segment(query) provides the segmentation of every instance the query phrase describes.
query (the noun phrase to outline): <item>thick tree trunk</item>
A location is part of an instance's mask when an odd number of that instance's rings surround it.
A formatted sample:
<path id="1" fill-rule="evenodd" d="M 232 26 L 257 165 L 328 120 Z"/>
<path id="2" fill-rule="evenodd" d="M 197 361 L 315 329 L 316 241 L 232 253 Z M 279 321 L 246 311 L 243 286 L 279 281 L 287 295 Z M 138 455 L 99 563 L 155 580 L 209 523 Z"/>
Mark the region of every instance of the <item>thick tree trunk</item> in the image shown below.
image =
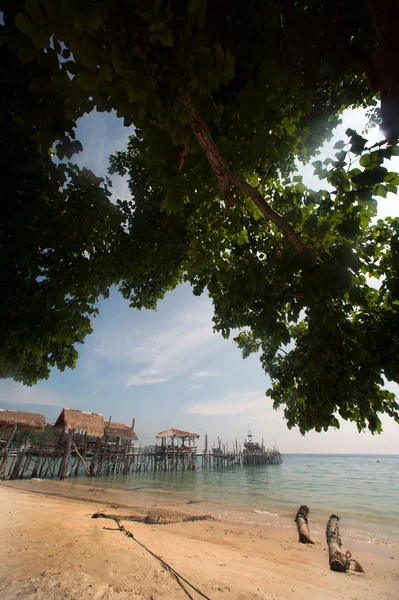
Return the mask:
<path id="1" fill-rule="evenodd" d="M 351 553 L 346 551 L 345 555 L 341 550 L 342 544 L 340 537 L 339 527 L 338 525 L 339 517 L 336 515 L 332 514 L 328 522 L 326 532 L 326 536 L 329 549 L 329 554 L 330 570 L 341 572 L 346 572 L 350 566 L 350 562 L 354 562 L 354 570 L 360 572 L 365 572 L 358 561 L 351 559 Z"/>
<path id="2" fill-rule="evenodd" d="M 301 240 L 293 228 L 286 222 L 284 218 L 271 207 L 257 188 L 253 186 L 247 181 L 239 175 L 233 172 L 227 167 L 226 163 L 214 141 L 211 135 L 207 125 L 193 99 L 187 96 L 181 95 L 180 100 L 185 107 L 192 112 L 192 117 L 190 121 L 190 127 L 204 152 L 216 176 L 221 194 L 228 204 L 236 204 L 232 191 L 233 186 L 243 194 L 250 197 L 266 218 L 277 226 L 284 234 L 294 247 L 298 254 L 305 258 L 310 258 L 310 250 Z"/>
<path id="3" fill-rule="evenodd" d="M 338 523 L 339 517 L 335 514 L 331 515 L 327 525 L 326 536 L 329 549 L 329 555 L 330 569 L 334 571 L 345 572 L 348 568 L 346 556 L 341 551 L 342 542 L 341 542 Z"/>
<path id="4" fill-rule="evenodd" d="M 314 544 L 310 536 L 308 525 L 308 520 L 309 508 L 305 505 L 301 505 L 298 511 L 295 520 L 296 524 L 297 522 L 297 526 L 299 537 L 299 542 L 307 544 Z"/>

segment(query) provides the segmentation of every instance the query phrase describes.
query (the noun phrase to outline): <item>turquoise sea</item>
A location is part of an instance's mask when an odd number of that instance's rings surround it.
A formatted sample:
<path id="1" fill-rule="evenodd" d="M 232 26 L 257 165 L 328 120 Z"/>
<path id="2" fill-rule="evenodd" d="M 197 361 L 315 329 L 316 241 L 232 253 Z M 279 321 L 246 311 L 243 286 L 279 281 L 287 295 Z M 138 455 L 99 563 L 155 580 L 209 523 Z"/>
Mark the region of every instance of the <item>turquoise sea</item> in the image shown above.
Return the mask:
<path id="1" fill-rule="evenodd" d="M 133 499 L 146 494 L 158 497 L 160 505 L 179 505 L 194 501 L 211 506 L 222 517 L 258 524 L 275 524 L 279 526 L 294 526 L 293 519 L 300 504 L 307 504 L 310 509 L 310 529 L 322 534 L 329 516 L 334 513 L 341 517 L 341 536 L 385 545 L 399 547 L 399 455 L 295 455 L 285 454 L 282 464 L 204 471 L 139 473 L 126 476 L 104 477 L 93 480 L 78 478 L 75 484 L 122 490 Z"/>

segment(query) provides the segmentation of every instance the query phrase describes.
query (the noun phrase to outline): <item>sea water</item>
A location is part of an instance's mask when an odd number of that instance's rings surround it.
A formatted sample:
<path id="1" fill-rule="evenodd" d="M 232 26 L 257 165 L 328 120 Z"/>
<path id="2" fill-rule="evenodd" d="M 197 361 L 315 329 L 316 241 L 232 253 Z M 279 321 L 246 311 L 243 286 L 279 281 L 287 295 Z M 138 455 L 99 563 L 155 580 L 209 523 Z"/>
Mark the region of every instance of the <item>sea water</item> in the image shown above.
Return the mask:
<path id="1" fill-rule="evenodd" d="M 340 526 L 342 536 L 386 545 L 399 547 L 399 456 L 381 455 L 302 455 L 285 454 L 282 464 L 220 469 L 221 470 L 134 473 L 126 476 L 102 477 L 96 479 L 95 485 L 126 490 L 133 498 L 147 493 L 158 497 L 160 505 L 181 504 L 196 502 L 210 504 L 221 517 L 258 524 L 271 524 L 294 527 L 293 519 L 300 504 L 306 504 L 310 509 L 310 527 L 321 534 L 331 513 L 338 514 L 342 520 Z M 78 478 L 76 484 L 93 486 L 93 480 Z"/>

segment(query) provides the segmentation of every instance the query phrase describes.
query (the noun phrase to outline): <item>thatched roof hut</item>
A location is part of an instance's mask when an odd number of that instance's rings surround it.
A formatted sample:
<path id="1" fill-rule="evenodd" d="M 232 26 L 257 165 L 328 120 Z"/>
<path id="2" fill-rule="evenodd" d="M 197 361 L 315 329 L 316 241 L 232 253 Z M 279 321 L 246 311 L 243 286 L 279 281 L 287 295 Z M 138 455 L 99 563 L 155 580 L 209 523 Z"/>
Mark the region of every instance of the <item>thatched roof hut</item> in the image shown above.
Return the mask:
<path id="1" fill-rule="evenodd" d="M 118 437 L 125 440 L 138 440 L 137 434 L 132 430 L 132 427 L 124 424 L 116 423 L 111 423 L 110 425 L 106 424 L 105 431 L 105 435 L 112 437 Z"/>
<path id="2" fill-rule="evenodd" d="M 7 427 L 13 427 L 16 425 L 21 429 L 25 429 L 30 428 L 39 431 L 43 431 L 45 427 L 46 423 L 44 415 L 37 413 L 9 410 L 0 409 L 0 426 Z"/>
<path id="3" fill-rule="evenodd" d="M 73 430 L 86 432 L 89 436 L 98 437 L 103 437 L 105 424 L 103 416 L 99 414 L 73 409 L 63 409 L 56 422 L 54 427 L 69 431 Z"/>
<path id="4" fill-rule="evenodd" d="M 196 433 L 193 433 L 180 430 L 173 428 L 169 429 L 161 432 L 157 434 L 156 438 L 165 438 L 172 437 L 170 438 L 189 439 L 200 438 L 200 435 Z"/>

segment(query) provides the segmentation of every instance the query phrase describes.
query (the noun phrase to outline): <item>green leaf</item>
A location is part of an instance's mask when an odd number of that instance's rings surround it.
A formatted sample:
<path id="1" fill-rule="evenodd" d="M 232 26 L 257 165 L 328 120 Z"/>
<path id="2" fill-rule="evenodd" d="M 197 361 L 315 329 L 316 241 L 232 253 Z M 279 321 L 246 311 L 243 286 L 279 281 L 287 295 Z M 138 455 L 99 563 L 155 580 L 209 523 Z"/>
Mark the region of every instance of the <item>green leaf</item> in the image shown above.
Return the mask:
<path id="1" fill-rule="evenodd" d="M 303 193 L 307 191 L 307 186 L 305 184 L 301 183 L 297 183 L 295 186 L 295 189 L 301 193 Z"/>
<path id="2" fill-rule="evenodd" d="M 134 46 L 131 51 L 131 56 L 142 60 L 146 60 L 146 58 L 142 50 L 139 46 Z"/>
<path id="3" fill-rule="evenodd" d="M 384 180 L 392 185 L 399 185 L 399 177 L 397 173 L 393 172 L 387 172 L 384 178 Z"/>
<path id="4" fill-rule="evenodd" d="M 115 55 L 113 58 L 112 56 L 112 65 L 114 69 L 117 74 L 123 76 L 127 72 L 128 68 L 128 64 Z"/>
<path id="5" fill-rule="evenodd" d="M 42 10 L 41 4 L 41 0 L 25 0 L 25 10 L 28 14 L 33 22 L 41 25 L 46 23 L 46 18 Z"/>
<path id="6" fill-rule="evenodd" d="M 243 246 L 244 244 L 249 243 L 248 234 L 246 230 L 244 229 L 243 229 L 237 238 L 237 243 L 239 246 Z"/>
<path id="7" fill-rule="evenodd" d="M 346 158 L 347 154 L 348 153 L 343 150 L 341 150 L 341 151 L 335 154 L 335 158 L 336 157 L 338 162 L 344 162 Z"/>
<path id="8" fill-rule="evenodd" d="M 164 32 L 166 33 L 161 32 L 163 33 L 158 33 L 157 36 L 159 40 L 164 47 L 168 47 L 172 48 L 174 44 L 174 40 L 170 32 Z"/>
<path id="9" fill-rule="evenodd" d="M 235 59 L 233 55 L 231 53 L 229 49 L 227 49 L 226 52 L 225 62 L 223 71 L 225 76 L 228 80 L 233 79 L 235 75 Z"/>
<path id="10" fill-rule="evenodd" d="M 318 174 L 318 173 L 322 168 L 322 161 L 318 160 L 313 162 L 312 161 L 312 165 L 315 169 L 314 174 Z"/>
<path id="11" fill-rule="evenodd" d="M 166 24 L 167 23 L 163 20 L 158 20 L 154 22 L 149 26 L 149 31 L 152 33 L 158 32 L 163 30 L 165 28 Z"/>
<path id="12" fill-rule="evenodd" d="M 134 13 L 142 17 L 146 22 L 150 23 L 154 20 L 150 12 L 140 12 L 140 11 L 136 9 Z"/>
<path id="13" fill-rule="evenodd" d="M 337 142 L 336 143 L 333 148 L 337 150 L 340 150 L 344 148 L 346 144 L 346 142 L 342 140 L 341 140 Z"/>
<path id="14" fill-rule="evenodd" d="M 382 185 L 378 185 L 378 187 L 376 193 L 377 195 L 381 197 L 386 198 L 387 194 L 387 192 L 386 187 L 385 187 Z"/>
<path id="15" fill-rule="evenodd" d="M 135 88 L 137 87 L 129 87 L 127 90 L 129 101 L 131 103 L 135 103 L 138 99 L 138 90 Z"/>
<path id="16" fill-rule="evenodd" d="M 355 154 L 360 154 L 363 152 L 365 145 L 368 141 L 366 139 L 356 134 L 351 137 L 350 144 L 351 144 L 350 151 Z"/>
<path id="17" fill-rule="evenodd" d="M 17 49 L 16 53 L 21 63 L 26 64 L 30 63 L 36 60 L 37 58 L 36 52 L 35 52 L 33 48 L 29 47 L 23 47 Z"/>
<path id="18" fill-rule="evenodd" d="M 356 136 L 358 135 L 356 131 L 350 128 L 348 128 L 345 132 L 345 134 L 349 137 Z"/>
<path id="19" fill-rule="evenodd" d="M 34 46 L 37 51 L 39 51 L 49 46 L 49 42 L 50 42 L 48 35 L 46 33 L 42 34 L 34 35 L 32 39 L 33 43 Z"/>
<path id="20" fill-rule="evenodd" d="M 220 43 L 221 42 L 216 42 L 215 45 L 215 54 L 216 62 L 222 64 L 224 64 L 223 63 L 225 59 L 225 54 Z"/>
<path id="21" fill-rule="evenodd" d="M 26 36 L 32 38 L 35 32 L 35 29 L 31 21 L 26 13 L 21 12 L 16 15 L 15 20 L 15 24 L 20 31 Z"/>
<path id="22" fill-rule="evenodd" d="M 365 154 L 360 158 L 359 163 L 361 166 L 366 168 L 371 166 L 372 164 L 372 158 L 370 154 Z"/>
<path id="23" fill-rule="evenodd" d="M 397 186 L 394 185 L 390 183 L 387 183 L 385 187 L 386 187 L 387 192 L 394 193 L 392 194 L 397 194 Z"/>
<path id="24" fill-rule="evenodd" d="M 98 87 L 98 79 L 91 74 L 87 72 L 83 71 L 79 71 L 76 77 L 76 82 L 79 87 L 86 91 L 96 91 Z"/>

